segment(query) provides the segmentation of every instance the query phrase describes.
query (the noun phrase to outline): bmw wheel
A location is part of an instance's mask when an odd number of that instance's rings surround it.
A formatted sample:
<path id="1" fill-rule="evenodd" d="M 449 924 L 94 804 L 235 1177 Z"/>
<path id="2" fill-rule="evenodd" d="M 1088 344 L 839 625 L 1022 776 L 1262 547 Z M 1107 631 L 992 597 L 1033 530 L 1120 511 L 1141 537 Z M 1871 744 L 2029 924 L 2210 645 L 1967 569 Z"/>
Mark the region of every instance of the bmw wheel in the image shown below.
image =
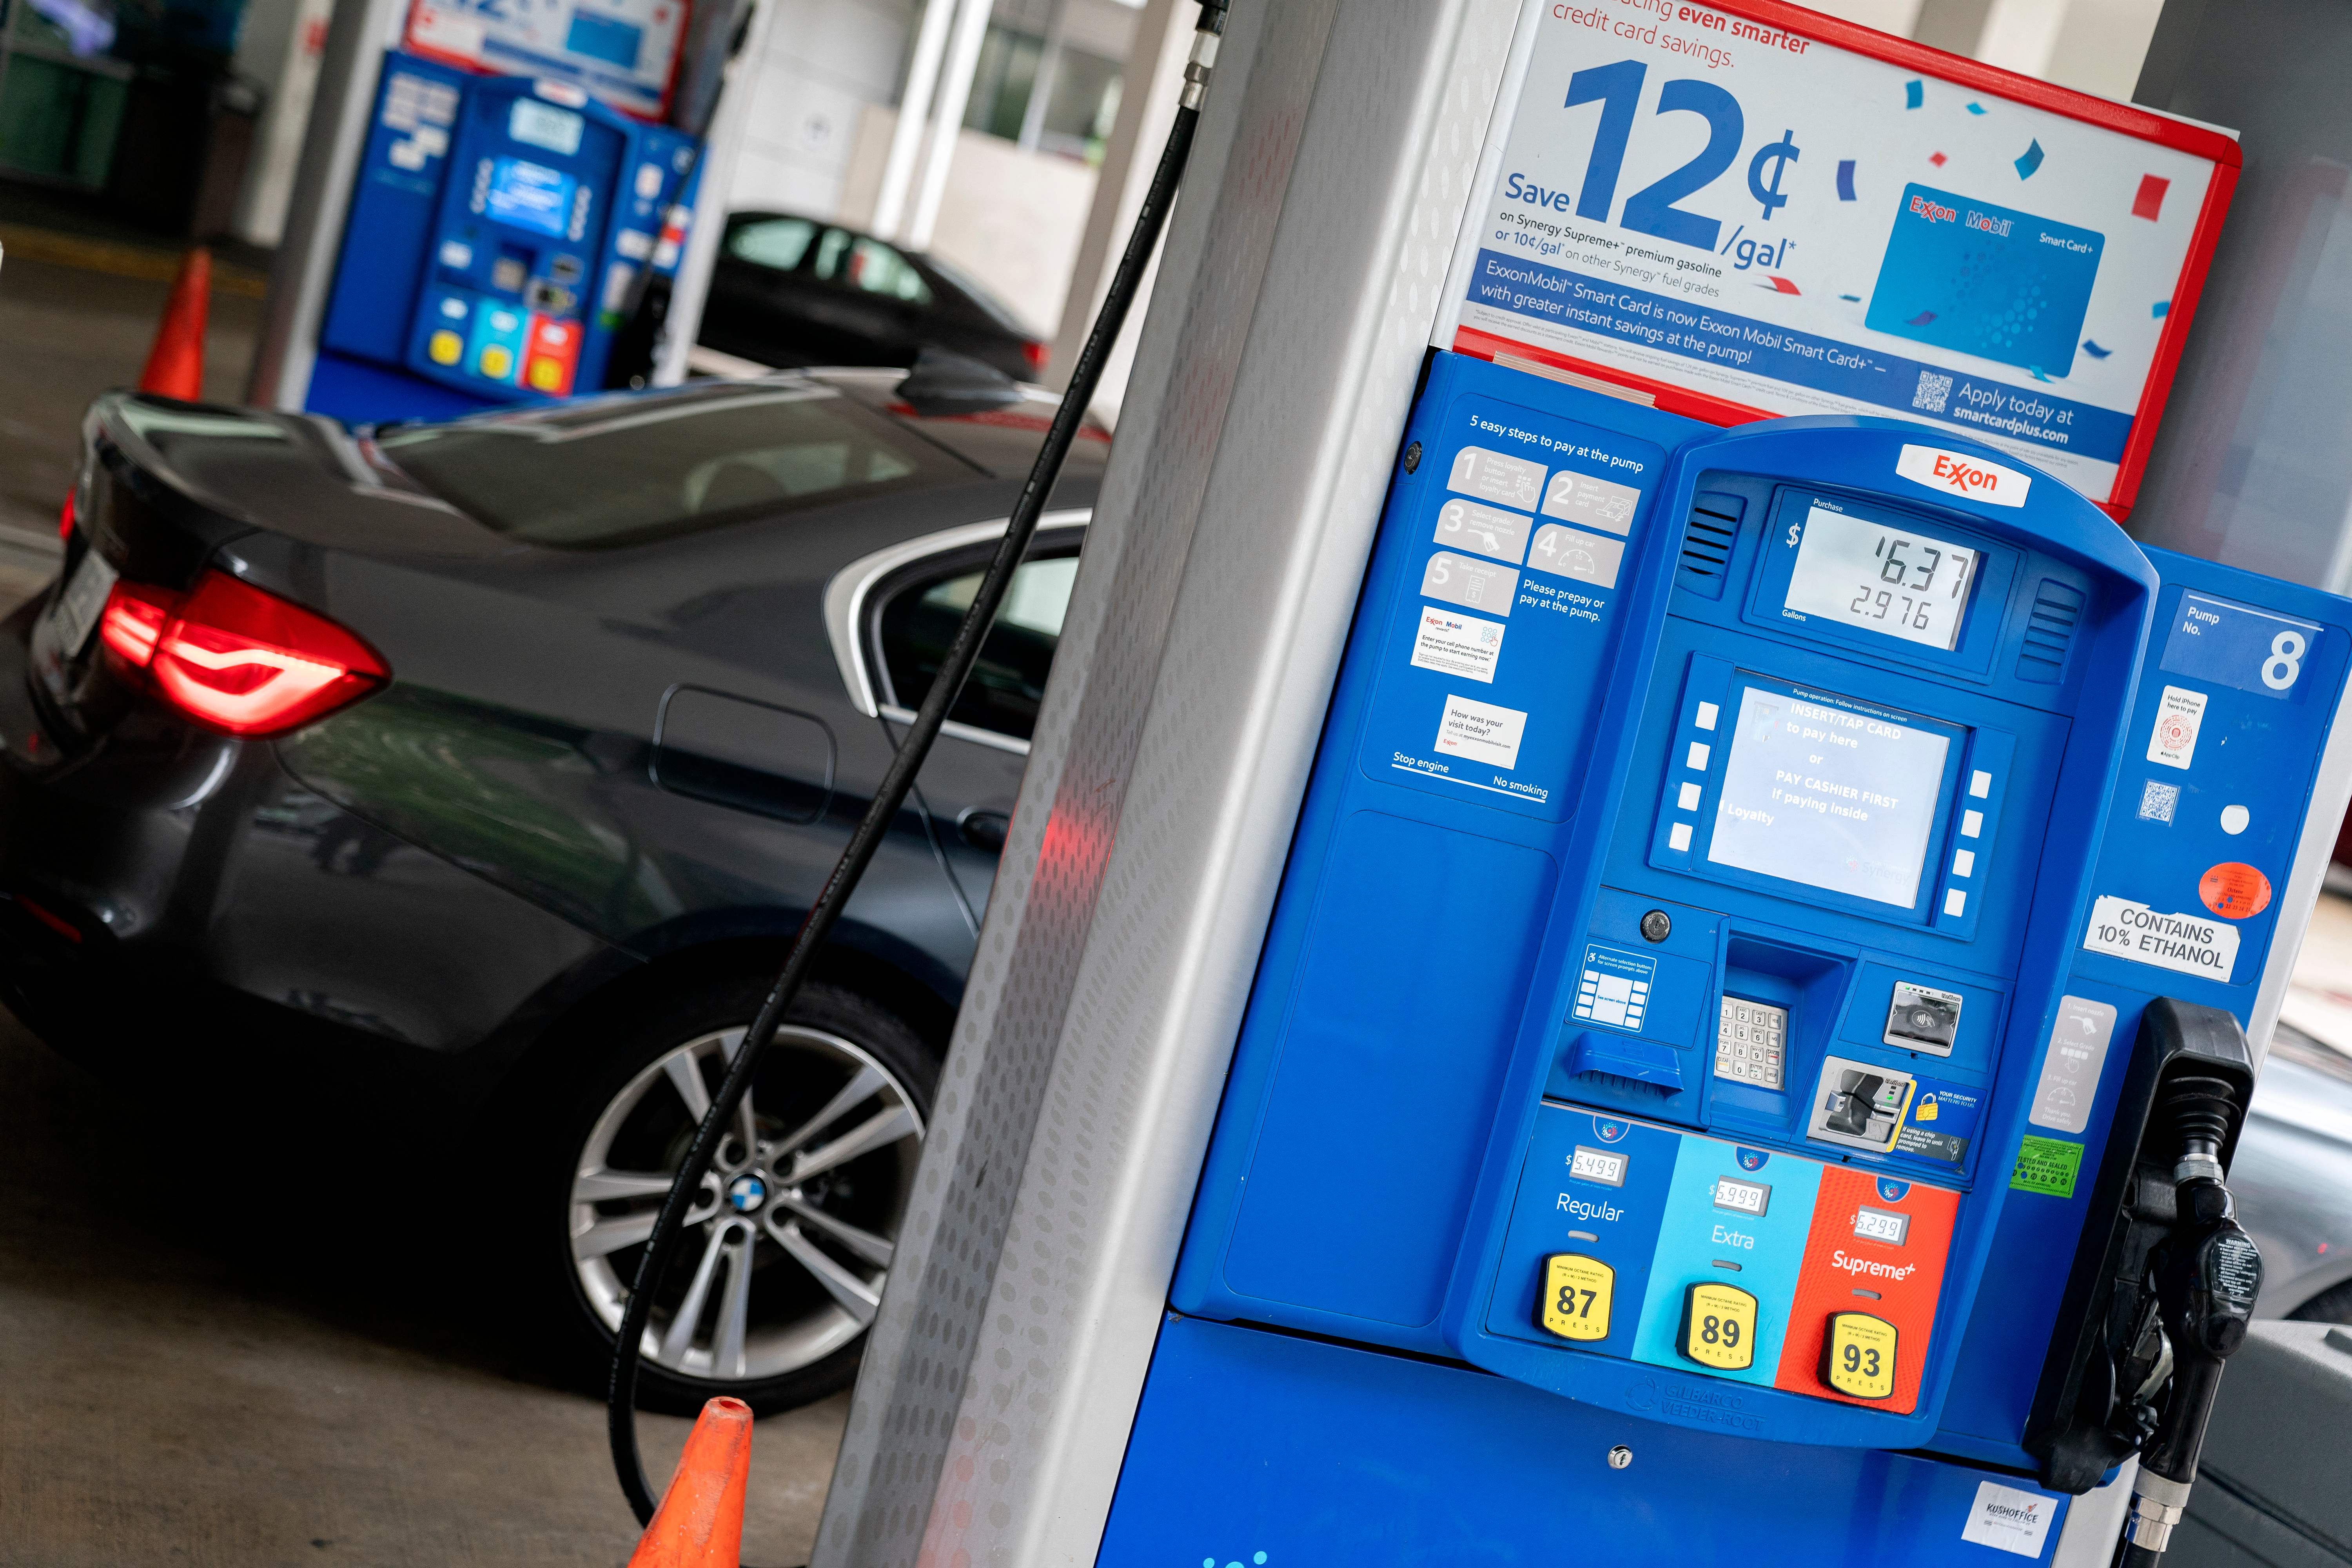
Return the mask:
<path id="1" fill-rule="evenodd" d="M 893 1258 L 928 1120 L 938 1064 L 908 1025 L 866 999 L 830 986 L 808 985 L 767 1054 L 693 1206 L 643 1339 L 642 1404 L 688 1414 L 715 1394 L 743 1398 L 763 1415 L 817 1399 L 850 1383 Z M 565 1117 L 561 1261 L 578 1338 L 602 1370 L 664 1195 L 762 996 L 763 984 L 747 981 L 721 984 L 629 1030 Z"/>

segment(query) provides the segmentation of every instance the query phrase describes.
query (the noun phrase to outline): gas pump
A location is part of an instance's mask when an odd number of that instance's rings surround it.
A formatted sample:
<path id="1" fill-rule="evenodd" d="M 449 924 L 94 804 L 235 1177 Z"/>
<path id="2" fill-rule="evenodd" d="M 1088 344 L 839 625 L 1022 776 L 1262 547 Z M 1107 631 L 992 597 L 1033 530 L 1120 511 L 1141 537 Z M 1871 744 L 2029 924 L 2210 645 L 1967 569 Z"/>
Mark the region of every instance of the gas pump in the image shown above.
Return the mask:
<path id="1" fill-rule="evenodd" d="M 1217 984 L 1205 916 L 1163 962 L 1134 909 L 1189 896 L 1182 851 L 1105 851 L 1112 763 L 1024 797 L 1046 902 L 1014 902 L 959 1050 L 1025 1047 L 1060 984 L 1064 1052 L 1029 1123 L 967 1068 L 976 1110 L 926 1147 L 938 1238 L 916 1229 L 875 1343 L 915 1347 L 863 1384 L 816 1562 L 864 1561 L 920 1527 L 924 1560 L 1312 1563 L 2105 1561 L 2134 1488 L 2128 1551 L 2158 1553 L 2193 1478 L 2204 1414 L 2261 1282 L 2224 1183 L 2277 994 L 2317 883 L 2310 823 L 2341 815 L 2352 602 L 2134 542 L 2125 529 L 2238 166 L 2227 133 L 2045 87 L 1781 5 L 1740 3 L 1520 6 L 1431 342 L 1387 458 L 1386 488 L 1223 1075 L 1203 1100 L 1180 1095 L 1190 1064 L 1150 1014 Z M 1187 493 L 1234 512 L 1287 479 L 1243 376 L 1220 437 L 1251 461 L 1173 475 L 1138 508 L 1159 523 Z M 1240 596 L 1311 551 L 1272 509 L 1187 591 Z M 1071 1434 L 1105 1437 L 1147 1297 L 1149 1357 L 1115 1466 Z M 1154 731 L 1130 765 L 1160 769 L 1144 843 L 1174 837 L 1171 755 L 1225 767 Z M 1193 691 L 1162 678 L 1168 736 L 1234 689 L 1279 702 L 1277 680 Z M 1206 1145 L 1183 1205 L 1129 1196 L 1171 1169 L 1195 1114 Z M 1302 212 L 1349 222 L 1336 132 Z M 1161 431 L 1199 430 L 1211 372 L 1186 364 Z M 1276 82 L 1238 116 L 1262 131 L 1291 110 Z M 1299 595 L 1255 645 L 1279 647 L 1315 608 Z M 1258 165 L 1218 215 L 1255 220 Z M 1314 309 L 1312 247 L 1282 303 Z M 1244 800 L 1240 763 L 1201 793 Z M 1339 447 L 1294 437 L 1302 472 Z M 1083 966 L 1053 942 L 1086 918 Z M 1163 1274 L 1150 1237 L 1177 1211 Z"/>
<path id="2" fill-rule="evenodd" d="M 740 28 L 689 26 L 681 0 L 631 5 L 567 5 L 525 15 L 499 7 L 414 0 L 400 43 L 383 53 L 339 253 L 326 297 L 304 406 L 350 420 L 452 416 L 505 404 L 552 399 L 603 386 L 614 343 L 652 281 L 676 274 L 700 174 L 699 147 L 723 56 Z M 683 40 L 714 58 L 688 60 L 679 91 Z"/>

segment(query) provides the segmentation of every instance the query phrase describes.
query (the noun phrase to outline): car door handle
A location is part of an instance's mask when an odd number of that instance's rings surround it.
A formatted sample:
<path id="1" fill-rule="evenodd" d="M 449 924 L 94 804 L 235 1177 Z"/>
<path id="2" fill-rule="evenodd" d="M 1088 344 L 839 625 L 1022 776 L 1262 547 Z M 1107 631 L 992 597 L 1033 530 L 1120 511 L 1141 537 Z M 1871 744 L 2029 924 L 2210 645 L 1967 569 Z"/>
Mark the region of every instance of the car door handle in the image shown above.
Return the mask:
<path id="1" fill-rule="evenodd" d="M 959 835 L 968 846 L 988 853 L 1001 853 L 1007 840 L 1010 823 L 1009 814 L 996 811 L 973 809 L 963 812 L 958 821 Z"/>

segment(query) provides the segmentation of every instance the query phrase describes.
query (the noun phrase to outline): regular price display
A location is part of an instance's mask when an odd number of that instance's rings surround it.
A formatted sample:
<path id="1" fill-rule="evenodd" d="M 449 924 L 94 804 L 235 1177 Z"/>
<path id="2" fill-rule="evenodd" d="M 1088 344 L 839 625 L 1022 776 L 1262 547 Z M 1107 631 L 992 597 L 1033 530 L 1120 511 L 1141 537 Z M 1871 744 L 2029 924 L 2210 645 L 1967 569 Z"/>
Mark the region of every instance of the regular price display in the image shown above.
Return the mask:
<path id="1" fill-rule="evenodd" d="M 1570 1173 L 1572 1178 L 1614 1186 L 1623 1185 L 1628 1164 L 1628 1155 L 1585 1146 L 1576 1146 L 1571 1157 Z"/>
<path id="2" fill-rule="evenodd" d="M 1619 219 L 1621 228 L 1714 252 L 1721 231 L 1720 220 L 1685 209 L 1677 204 L 1708 188 L 1738 163 L 1746 138 L 1746 118 L 1738 100 L 1724 87 L 1706 79 L 1680 78 L 1663 82 L 1652 118 L 1690 114 L 1705 121 L 1708 139 L 1695 158 L 1625 198 Z M 1566 107 L 1599 103 L 1601 111 L 1574 211 L 1579 217 L 1606 223 L 1613 207 L 1626 152 L 1634 132 L 1647 68 L 1645 62 L 1629 59 L 1577 71 L 1570 79 Z M 1783 131 L 1778 140 L 1765 142 L 1746 163 L 1747 190 L 1767 221 L 1790 199 L 1780 190 L 1789 167 L 1801 158 L 1791 131 Z"/>
<path id="3" fill-rule="evenodd" d="M 1784 607 L 1803 616 L 1819 616 L 1948 651 L 1957 645 L 1980 556 L 1977 551 L 1940 539 L 1814 506 L 1801 523 L 1790 523 L 1784 543 L 1798 551 Z"/>

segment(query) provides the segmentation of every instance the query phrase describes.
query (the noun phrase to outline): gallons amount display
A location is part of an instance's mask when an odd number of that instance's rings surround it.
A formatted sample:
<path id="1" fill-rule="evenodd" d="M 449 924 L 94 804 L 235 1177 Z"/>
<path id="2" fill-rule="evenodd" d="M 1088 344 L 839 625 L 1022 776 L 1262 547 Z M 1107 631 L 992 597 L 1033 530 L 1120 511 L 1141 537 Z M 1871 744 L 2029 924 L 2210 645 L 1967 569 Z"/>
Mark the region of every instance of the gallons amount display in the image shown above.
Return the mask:
<path id="1" fill-rule="evenodd" d="M 1784 607 L 1946 650 L 1956 647 L 1979 555 L 1970 548 L 1815 506 L 1809 509 Z"/>
<path id="2" fill-rule="evenodd" d="M 1741 695 L 1734 739 L 1723 777 L 1707 858 L 1715 863 L 1908 910 L 1916 902 L 1951 742 L 1946 734 L 1906 723 L 1877 711 L 1751 685 Z"/>

